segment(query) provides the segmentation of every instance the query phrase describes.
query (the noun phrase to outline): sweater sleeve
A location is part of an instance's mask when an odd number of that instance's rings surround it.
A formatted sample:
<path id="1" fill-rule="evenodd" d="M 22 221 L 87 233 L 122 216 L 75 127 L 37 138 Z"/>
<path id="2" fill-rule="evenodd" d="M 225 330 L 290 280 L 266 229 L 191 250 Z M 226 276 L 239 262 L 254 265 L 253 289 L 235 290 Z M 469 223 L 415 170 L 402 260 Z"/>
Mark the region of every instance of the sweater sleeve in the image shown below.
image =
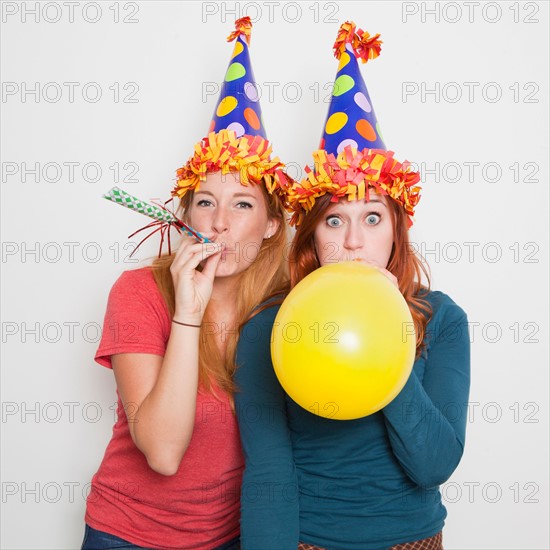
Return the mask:
<path id="1" fill-rule="evenodd" d="M 271 331 L 278 307 L 273 306 L 259 313 L 242 328 L 237 351 L 237 363 L 235 404 L 245 459 L 241 503 L 241 549 L 246 550 L 296 550 L 299 540 L 299 511 L 296 470 L 294 466 L 291 442 L 287 419 L 285 393 L 279 383 L 272 366 L 270 348 Z"/>
<path id="2" fill-rule="evenodd" d="M 462 309 L 449 299 L 449 303 L 441 305 L 433 321 L 427 328 L 431 333 L 422 383 L 413 370 L 404 388 L 392 402 L 383 409 L 386 424 L 393 452 L 407 474 L 417 485 L 427 488 L 438 486 L 446 481 L 457 467 L 464 449 L 470 379 L 470 345 L 467 318 Z"/>

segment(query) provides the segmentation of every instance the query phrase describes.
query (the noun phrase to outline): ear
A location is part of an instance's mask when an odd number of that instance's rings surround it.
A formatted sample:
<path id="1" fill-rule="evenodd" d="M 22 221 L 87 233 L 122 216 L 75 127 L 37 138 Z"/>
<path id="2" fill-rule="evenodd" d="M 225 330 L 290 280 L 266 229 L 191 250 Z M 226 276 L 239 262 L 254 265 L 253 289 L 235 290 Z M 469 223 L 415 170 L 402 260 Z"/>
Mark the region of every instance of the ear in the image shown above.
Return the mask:
<path id="1" fill-rule="evenodd" d="M 278 229 L 280 225 L 280 220 L 279 220 L 275 218 L 270 218 L 268 221 L 265 232 L 264 233 L 264 239 L 272 237 L 276 232 Z"/>

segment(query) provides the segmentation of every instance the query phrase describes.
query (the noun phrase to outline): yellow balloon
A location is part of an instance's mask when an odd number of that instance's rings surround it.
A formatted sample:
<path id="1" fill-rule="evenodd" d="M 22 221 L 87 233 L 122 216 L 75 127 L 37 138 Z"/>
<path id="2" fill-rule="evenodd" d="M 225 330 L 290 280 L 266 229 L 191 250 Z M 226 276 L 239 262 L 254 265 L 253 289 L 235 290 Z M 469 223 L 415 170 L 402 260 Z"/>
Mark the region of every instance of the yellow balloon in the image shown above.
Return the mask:
<path id="1" fill-rule="evenodd" d="M 416 337 L 412 318 L 407 303 L 397 288 L 378 270 L 362 262 L 342 262 L 321 267 L 302 280 L 288 295 L 277 314 L 272 333 L 271 353 L 275 372 L 282 386 L 291 398 L 306 410 L 323 417 L 340 420 L 349 420 L 367 416 L 382 409 L 401 391 L 411 373 L 416 351 Z"/>

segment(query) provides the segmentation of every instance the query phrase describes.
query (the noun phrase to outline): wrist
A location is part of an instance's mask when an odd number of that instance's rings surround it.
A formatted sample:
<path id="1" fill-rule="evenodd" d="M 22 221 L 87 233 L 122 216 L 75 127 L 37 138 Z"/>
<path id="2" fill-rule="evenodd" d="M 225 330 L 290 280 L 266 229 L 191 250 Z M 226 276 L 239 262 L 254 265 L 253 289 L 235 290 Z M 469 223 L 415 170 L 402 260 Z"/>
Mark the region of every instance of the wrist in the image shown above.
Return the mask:
<path id="1" fill-rule="evenodd" d="M 199 329 L 201 328 L 201 324 L 196 324 L 181 322 L 175 319 L 172 319 L 172 323 L 174 323 L 177 325 L 193 328 L 197 328 Z"/>
<path id="2" fill-rule="evenodd" d="M 200 326 L 202 322 L 203 315 L 194 313 L 194 314 L 188 312 L 184 312 L 179 310 L 176 310 L 171 320 L 181 323 L 191 325 L 196 325 Z"/>

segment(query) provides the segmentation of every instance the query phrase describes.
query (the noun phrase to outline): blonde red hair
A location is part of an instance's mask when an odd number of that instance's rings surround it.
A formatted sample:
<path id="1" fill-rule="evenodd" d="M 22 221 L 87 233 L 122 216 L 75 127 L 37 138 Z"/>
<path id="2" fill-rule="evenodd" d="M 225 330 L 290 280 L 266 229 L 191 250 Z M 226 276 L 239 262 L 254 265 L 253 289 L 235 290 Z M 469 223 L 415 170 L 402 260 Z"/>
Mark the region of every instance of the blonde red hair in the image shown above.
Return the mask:
<path id="1" fill-rule="evenodd" d="M 235 298 L 236 306 L 236 330 L 227 331 L 227 346 L 223 357 L 216 343 L 218 332 L 211 329 L 218 326 L 207 305 L 200 331 L 199 348 L 199 380 L 202 387 L 215 393 L 212 389 L 212 383 L 225 392 L 232 394 L 235 390 L 233 376 L 236 369 L 235 356 L 239 333 L 242 327 L 252 316 L 260 311 L 257 306 L 271 297 L 278 294 L 282 296 L 288 292 L 288 268 L 286 262 L 282 261 L 288 242 L 288 226 L 282 201 L 276 193 L 270 194 L 261 182 L 262 194 L 265 200 L 268 217 L 279 221 L 278 228 L 272 236 L 263 240 L 257 257 L 239 276 Z M 175 309 L 175 294 L 170 268 L 176 253 L 164 255 L 154 261 L 152 267 L 155 281 L 173 317 Z M 180 200 L 180 210 L 178 214 L 187 223 L 189 212 L 195 191 L 191 190 Z"/>

